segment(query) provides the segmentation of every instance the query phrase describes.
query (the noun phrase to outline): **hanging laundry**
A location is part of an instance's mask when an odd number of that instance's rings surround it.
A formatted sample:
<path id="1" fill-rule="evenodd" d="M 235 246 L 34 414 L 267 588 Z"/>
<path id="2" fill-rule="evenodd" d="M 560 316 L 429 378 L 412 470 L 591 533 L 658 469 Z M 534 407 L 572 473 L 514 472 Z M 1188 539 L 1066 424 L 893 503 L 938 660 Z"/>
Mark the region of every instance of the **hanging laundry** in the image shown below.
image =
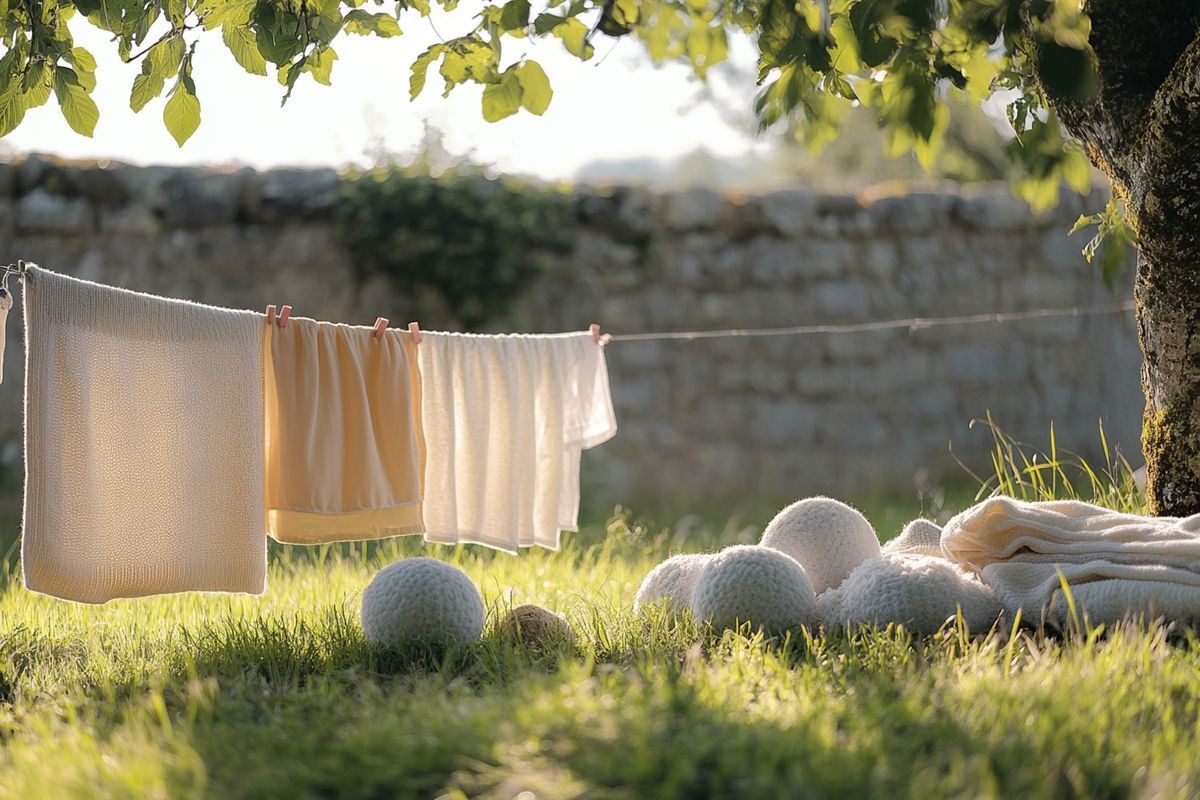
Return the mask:
<path id="1" fill-rule="evenodd" d="M 260 593 L 266 588 L 266 538 L 263 532 L 263 490 L 262 315 L 140 294 L 83 281 L 29 266 L 24 283 L 27 358 L 25 412 L 26 485 L 22 547 L 23 577 L 29 590 L 95 604 L 112 599 L 191 590 Z"/>
<path id="2" fill-rule="evenodd" d="M 266 501 L 268 531 L 277 541 L 300 544 L 374 538 L 422 532 L 421 485 L 422 458 L 420 385 L 415 348 L 408 333 L 386 329 L 378 339 L 372 329 L 292 317 L 284 327 L 269 326 L 266 347 Z"/>
<path id="3" fill-rule="evenodd" d="M 3 376 L 4 358 L 6 346 L 6 341 L 7 321 L 9 313 L 14 303 L 11 293 L 8 288 L 8 272 L 5 271 L 2 284 L 0 284 L 0 384 L 3 380 Z"/>
<path id="4" fill-rule="evenodd" d="M 603 349 L 588 333 L 549 335 L 509 335 L 493 336 L 423 332 L 418 351 L 422 382 L 422 421 L 426 450 L 424 513 L 427 541 L 451 544 L 477 543 L 508 552 L 534 545 L 557 550 L 560 532 L 578 530 L 580 452 L 614 437 L 616 428 Z"/>

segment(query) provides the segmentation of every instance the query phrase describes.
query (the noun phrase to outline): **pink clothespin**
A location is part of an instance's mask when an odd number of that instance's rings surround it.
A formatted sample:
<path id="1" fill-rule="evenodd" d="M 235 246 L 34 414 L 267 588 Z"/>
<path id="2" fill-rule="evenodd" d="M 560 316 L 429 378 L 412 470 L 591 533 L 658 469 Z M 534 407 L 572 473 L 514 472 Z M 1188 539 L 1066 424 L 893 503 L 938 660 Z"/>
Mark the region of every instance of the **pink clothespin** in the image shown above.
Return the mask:
<path id="1" fill-rule="evenodd" d="M 280 328 L 286 327 L 287 322 L 290 316 L 292 309 L 291 305 L 283 305 L 279 312 L 278 320 L 278 324 Z"/>
<path id="2" fill-rule="evenodd" d="M 601 333 L 599 324 L 593 323 L 589 325 L 589 330 L 591 334 L 595 344 L 599 345 L 600 341 Z"/>
<path id="3" fill-rule="evenodd" d="M 421 341 L 421 334 L 419 325 L 416 321 L 409 323 L 408 330 L 412 338 L 413 344 L 419 344 Z"/>
<path id="4" fill-rule="evenodd" d="M 388 325 L 388 319 L 383 317 L 377 317 L 374 326 L 374 339 L 381 340 Z"/>
<path id="5" fill-rule="evenodd" d="M 273 304 L 268 304 L 265 309 L 266 321 L 267 325 L 270 325 L 274 323 L 276 318 L 276 306 Z"/>

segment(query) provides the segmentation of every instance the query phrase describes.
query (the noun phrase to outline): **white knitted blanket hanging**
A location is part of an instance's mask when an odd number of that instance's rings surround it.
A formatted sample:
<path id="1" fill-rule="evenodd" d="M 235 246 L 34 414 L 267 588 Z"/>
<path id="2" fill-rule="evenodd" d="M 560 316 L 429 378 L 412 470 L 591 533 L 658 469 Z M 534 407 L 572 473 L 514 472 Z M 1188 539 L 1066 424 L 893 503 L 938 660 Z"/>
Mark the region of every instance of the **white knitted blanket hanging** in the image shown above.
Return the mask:
<path id="1" fill-rule="evenodd" d="M 115 598 L 193 590 L 260 593 L 265 589 L 266 549 L 263 514 L 262 316 L 119 290 L 30 267 L 25 279 L 26 363 L 26 487 L 22 547 L 23 576 L 28 589 L 93 604 Z"/>

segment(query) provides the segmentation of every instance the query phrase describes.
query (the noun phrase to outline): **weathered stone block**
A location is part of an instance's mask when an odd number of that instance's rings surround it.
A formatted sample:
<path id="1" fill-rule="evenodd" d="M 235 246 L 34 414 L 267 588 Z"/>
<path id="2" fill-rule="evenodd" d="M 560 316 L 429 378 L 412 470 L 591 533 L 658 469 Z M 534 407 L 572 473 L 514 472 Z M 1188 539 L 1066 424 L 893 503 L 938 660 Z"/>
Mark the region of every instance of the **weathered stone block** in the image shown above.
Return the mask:
<path id="1" fill-rule="evenodd" d="M 70 235 L 83 235 L 93 232 L 93 216 L 91 207 L 85 199 L 77 197 L 65 197 L 53 194 L 41 188 L 37 188 L 22 197 L 17 204 L 17 229 L 23 233 L 54 233 Z"/>
<path id="2" fill-rule="evenodd" d="M 1030 228 L 1036 225 L 1036 217 L 1026 202 L 1010 194 L 991 191 L 961 197 L 955 205 L 954 214 L 957 219 L 968 226 L 983 230 L 1018 230 Z"/>
<path id="3" fill-rule="evenodd" d="M 808 290 L 821 314 L 821 320 L 829 322 L 850 321 L 865 317 L 870 307 L 870 292 L 862 282 L 850 280 L 837 281 L 827 280 L 812 285 Z"/>
<path id="4" fill-rule="evenodd" d="M 819 205 L 820 198 L 817 194 L 804 190 L 788 190 L 750 198 L 741 206 L 741 215 L 744 225 L 752 230 L 761 230 L 777 235 L 789 238 L 799 238 L 810 230 Z"/>
<path id="5" fill-rule="evenodd" d="M 113 207 L 109 206 L 100 207 L 99 220 L 100 229 L 104 232 L 122 235 L 141 236 L 152 236 L 157 234 L 161 229 L 160 219 L 147 208 L 139 203 Z"/>
<path id="6" fill-rule="evenodd" d="M 945 193 L 913 192 L 908 194 L 882 197 L 874 201 L 868 208 L 875 229 L 882 232 L 907 234 L 928 232 L 942 228 L 950 223 L 952 212 L 957 202 L 957 197 Z"/>
<path id="7" fill-rule="evenodd" d="M 312 169 L 280 168 L 268 171 L 258 177 L 257 185 L 261 220 L 265 222 L 277 222 L 287 220 L 298 220 L 325 213 L 336 203 L 339 183 L 337 171 L 330 168 Z"/>
<path id="8" fill-rule="evenodd" d="M 686 231 L 719 227 L 725 212 L 726 201 L 723 196 L 713 190 L 701 188 L 693 188 L 666 196 L 665 221 L 669 229 L 677 231 Z"/>

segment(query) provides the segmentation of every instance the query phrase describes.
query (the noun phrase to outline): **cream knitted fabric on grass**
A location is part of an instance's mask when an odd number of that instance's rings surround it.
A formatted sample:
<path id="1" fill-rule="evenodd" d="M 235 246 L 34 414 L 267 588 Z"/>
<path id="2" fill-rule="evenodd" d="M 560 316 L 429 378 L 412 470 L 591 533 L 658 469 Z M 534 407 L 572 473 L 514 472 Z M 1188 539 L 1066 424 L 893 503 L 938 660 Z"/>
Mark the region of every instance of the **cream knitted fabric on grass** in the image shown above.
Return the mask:
<path id="1" fill-rule="evenodd" d="M 697 623 L 709 623 L 716 630 L 736 628 L 747 622 L 752 630 L 762 629 L 768 635 L 776 635 L 805 626 L 814 626 L 817 621 L 816 597 L 804 568 L 791 557 L 775 549 L 757 545 L 735 545 L 709 556 L 695 582 L 692 598 L 692 610 Z"/>
<path id="2" fill-rule="evenodd" d="M 961 609 L 964 621 L 970 632 L 986 633 L 1000 616 L 1002 609 L 994 591 L 975 576 L 939 557 L 915 555 L 887 555 L 860 564 L 841 586 L 823 593 L 817 601 L 822 623 L 827 627 L 868 624 L 882 627 L 892 623 L 902 625 L 920 637 L 936 632 Z"/>
<path id="3" fill-rule="evenodd" d="M 968 509 L 950 520 L 943 531 L 942 550 L 949 559 L 979 573 L 984 581 L 994 587 L 1008 612 L 1020 611 L 1026 621 L 1062 623 L 1068 615 L 1059 580 L 1064 577 L 1080 610 L 1094 623 L 1112 622 L 1129 617 L 1164 617 L 1169 620 L 1200 621 L 1200 515 L 1184 518 L 1153 518 L 1119 513 L 1079 501 L 1027 502 L 995 497 Z"/>
<path id="4" fill-rule="evenodd" d="M 97 603 L 116 598 L 193 590 L 260 593 L 265 589 L 266 559 L 263 495 L 262 315 L 131 293 L 30 267 L 24 293 L 27 350 L 25 424 L 26 483 L 21 559 L 27 588 L 71 600 Z"/>
<path id="5" fill-rule="evenodd" d="M 637 591 L 634 602 L 635 611 L 656 604 L 664 604 L 672 614 L 690 608 L 694 587 L 700 573 L 711 556 L 710 554 L 680 554 L 667 559 L 658 565 L 644 578 Z"/>
<path id="6" fill-rule="evenodd" d="M 819 594 L 840 584 L 860 563 L 880 555 L 881 550 L 877 535 L 869 521 L 857 510 L 835 499 L 817 496 L 798 501 L 781 510 L 767 526 L 759 543 L 785 553 L 795 559 L 805 570 L 815 592 Z"/>
<path id="7" fill-rule="evenodd" d="M 610 439 L 617 432 L 603 350 L 588 333 L 493 336 L 423 332 L 418 354 L 422 385 L 422 421 L 426 454 L 423 511 L 427 541 L 451 544 L 477 543 L 512 553 L 526 545 L 557 549 L 561 530 L 577 531 L 581 451 Z"/>
<path id="8" fill-rule="evenodd" d="M 886 543 L 882 549 L 884 555 L 915 555 L 935 557 L 942 557 L 940 544 L 942 529 L 928 519 L 919 518 L 911 521 L 903 528 L 899 536 Z"/>

